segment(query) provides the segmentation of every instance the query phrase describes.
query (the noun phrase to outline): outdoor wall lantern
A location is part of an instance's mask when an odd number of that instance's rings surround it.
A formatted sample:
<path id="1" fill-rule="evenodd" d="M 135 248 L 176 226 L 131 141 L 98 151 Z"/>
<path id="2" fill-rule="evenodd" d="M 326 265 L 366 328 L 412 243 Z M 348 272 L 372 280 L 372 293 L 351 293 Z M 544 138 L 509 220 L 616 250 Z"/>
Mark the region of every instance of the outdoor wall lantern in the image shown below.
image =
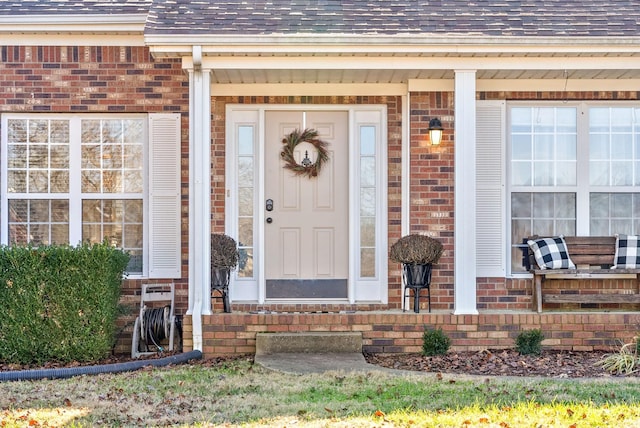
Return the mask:
<path id="1" fill-rule="evenodd" d="M 441 121 L 437 117 L 430 120 L 428 129 L 430 141 L 431 141 L 431 145 L 436 146 L 441 143 L 443 133 L 443 129 Z"/>

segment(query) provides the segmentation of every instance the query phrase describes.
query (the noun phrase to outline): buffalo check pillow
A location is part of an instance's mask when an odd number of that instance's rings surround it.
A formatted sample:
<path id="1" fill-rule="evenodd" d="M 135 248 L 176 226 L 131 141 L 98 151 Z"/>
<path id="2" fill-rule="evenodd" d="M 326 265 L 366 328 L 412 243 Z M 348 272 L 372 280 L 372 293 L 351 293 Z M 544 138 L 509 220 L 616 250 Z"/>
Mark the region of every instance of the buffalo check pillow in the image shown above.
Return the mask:
<path id="1" fill-rule="evenodd" d="M 624 269 L 633 269 L 640 268 L 640 236 L 618 234 L 620 235 L 616 235 L 616 247 L 613 268 Z"/>
<path id="2" fill-rule="evenodd" d="M 528 240 L 527 243 L 534 253 L 536 261 L 540 269 L 572 269 L 576 267 L 571 260 L 563 236 L 556 237 L 544 238 L 532 240 Z"/>

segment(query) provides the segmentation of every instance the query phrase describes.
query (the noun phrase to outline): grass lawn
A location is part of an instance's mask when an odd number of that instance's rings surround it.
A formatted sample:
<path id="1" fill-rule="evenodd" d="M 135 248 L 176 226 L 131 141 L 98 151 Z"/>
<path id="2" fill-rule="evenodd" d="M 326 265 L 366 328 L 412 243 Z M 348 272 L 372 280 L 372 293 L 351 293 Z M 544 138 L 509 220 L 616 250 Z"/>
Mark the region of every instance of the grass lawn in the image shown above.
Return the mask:
<path id="1" fill-rule="evenodd" d="M 607 426 L 626 427 L 640 426 L 640 384 L 637 380 L 620 378 L 592 381 L 526 379 L 508 380 L 481 378 L 474 380 L 449 380 L 433 375 L 392 376 L 385 374 L 348 374 L 337 372 L 299 376 L 275 373 L 253 365 L 248 360 L 234 360 L 213 367 L 197 364 L 112 375 L 86 376 L 68 379 L 0 383 L 0 427 L 182 426 L 205 427 L 217 426 L 338 427 L 599 427 Z"/>

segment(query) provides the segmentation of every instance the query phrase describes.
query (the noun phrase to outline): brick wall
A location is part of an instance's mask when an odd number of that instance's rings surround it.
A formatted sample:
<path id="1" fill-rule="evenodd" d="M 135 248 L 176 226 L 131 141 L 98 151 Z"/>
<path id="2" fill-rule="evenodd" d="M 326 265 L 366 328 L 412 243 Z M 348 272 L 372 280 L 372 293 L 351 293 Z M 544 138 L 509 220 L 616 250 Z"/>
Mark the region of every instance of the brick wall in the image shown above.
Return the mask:
<path id="1" fill-rule="evenodd" d="M 411 124 L 410 139 L 410 233 L 425 234 L 441 241 L 444 247 L 444 252 L 438 263 L 434 265 L 432 273 L 431 299 L 432 309 L 453 309 L 454 301 L 454 185 L 454 143 L 453 122 L 454 108 L 453 103 L 454 93 L 433 93 L 411 93 L 410 120 Z M 429 121 L 434 118 L 440 118 L 444 129 L 442 141 L 439 146 L 432 146 L 428 138 L 428 129 Z M 394 270 L 391 274 L 400 276 L 400 270 Z"/>
<path id="2" fill-rule="evenodd" d="M 425 328 L 442 328 L 443 332 L 452 339 L 452 349 L 460 351 L 513 348 L 518 334 L 524 330 L 540 328 L 545 335 L 544 346 L 551 349 L 580 351 L 601 350 L 611 350 L 622 342 L 629 342 L 637 333 L 640 322 L 640 314 L 634 313 L 526 313 L 463 315 L 396 312 L 363 312 L 352 314 L 323 314 L 303 313 L 275 314 L 219 313 L 203 317 L 203 351 L 205 358 L 221 355 L 254 353 L 256 332 L 361 332 L 363 336 L 363 348 L 364 352 L 389 353 L 421 352 L 422 336 Z M 185 351 L 193 348 L 191 318 L 185 317 Z"/>
<path id="3" fill-rule="evenodd" d="M 182 69 L 180 59 L 167 59 L 155 60 L 146 47 L 44 46 L 0 46 L 0 113 L 18 112 L 41 113 L 157 113 L 165 112 L 182 113 L 182 187 L 183 221 L 183 278 L 175 280 L 176 286 L 177 314 L 186 312 L 188 292 L 187 278 L 188 224 L 188 107 L 189 103 L 188 78 Z M 122 302 L 130 308 L 130 313 L 118 319 L 118 327 L 122 330 L 116 350 L 120 352 L 130 352 L 130 332 L 138 310 L 142 280 L 124 280 Z"/>

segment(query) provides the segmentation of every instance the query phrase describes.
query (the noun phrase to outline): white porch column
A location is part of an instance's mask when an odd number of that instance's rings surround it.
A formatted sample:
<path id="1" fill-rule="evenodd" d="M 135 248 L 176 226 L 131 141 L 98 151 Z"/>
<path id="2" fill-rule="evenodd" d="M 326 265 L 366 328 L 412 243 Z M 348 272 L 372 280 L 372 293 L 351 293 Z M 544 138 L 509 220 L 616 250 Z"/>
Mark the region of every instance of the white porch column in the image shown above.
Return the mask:
<path id="1" fill-rule="evenodd" d="M 210 70 L 201 70 L 201 46 L 193 46 L 193 70 L 189 70 L 190 95 L 189 104 L 189 311 L 192 316 L 193 328 L 193 350 L 203 350 L 203 345 L 201 316 L 211 314 L 210 285 L 210 159 L 211 152 L 210 145 L 210 131 L 211 127 L 210 110 Z"/>
<path id="2" fill-rule="evenodd" d="M 455 70 L 454 108 L 455 112 L 454 120 L 455 126 L 455 192 L 454 211 L 455 215 L 454 230 L 454 314 L 477 314 L 476 297 L 476 260 L 475 256 L 476 226 L 476 189 L 475 185 L 476 171 L 476 70 Z"/>

